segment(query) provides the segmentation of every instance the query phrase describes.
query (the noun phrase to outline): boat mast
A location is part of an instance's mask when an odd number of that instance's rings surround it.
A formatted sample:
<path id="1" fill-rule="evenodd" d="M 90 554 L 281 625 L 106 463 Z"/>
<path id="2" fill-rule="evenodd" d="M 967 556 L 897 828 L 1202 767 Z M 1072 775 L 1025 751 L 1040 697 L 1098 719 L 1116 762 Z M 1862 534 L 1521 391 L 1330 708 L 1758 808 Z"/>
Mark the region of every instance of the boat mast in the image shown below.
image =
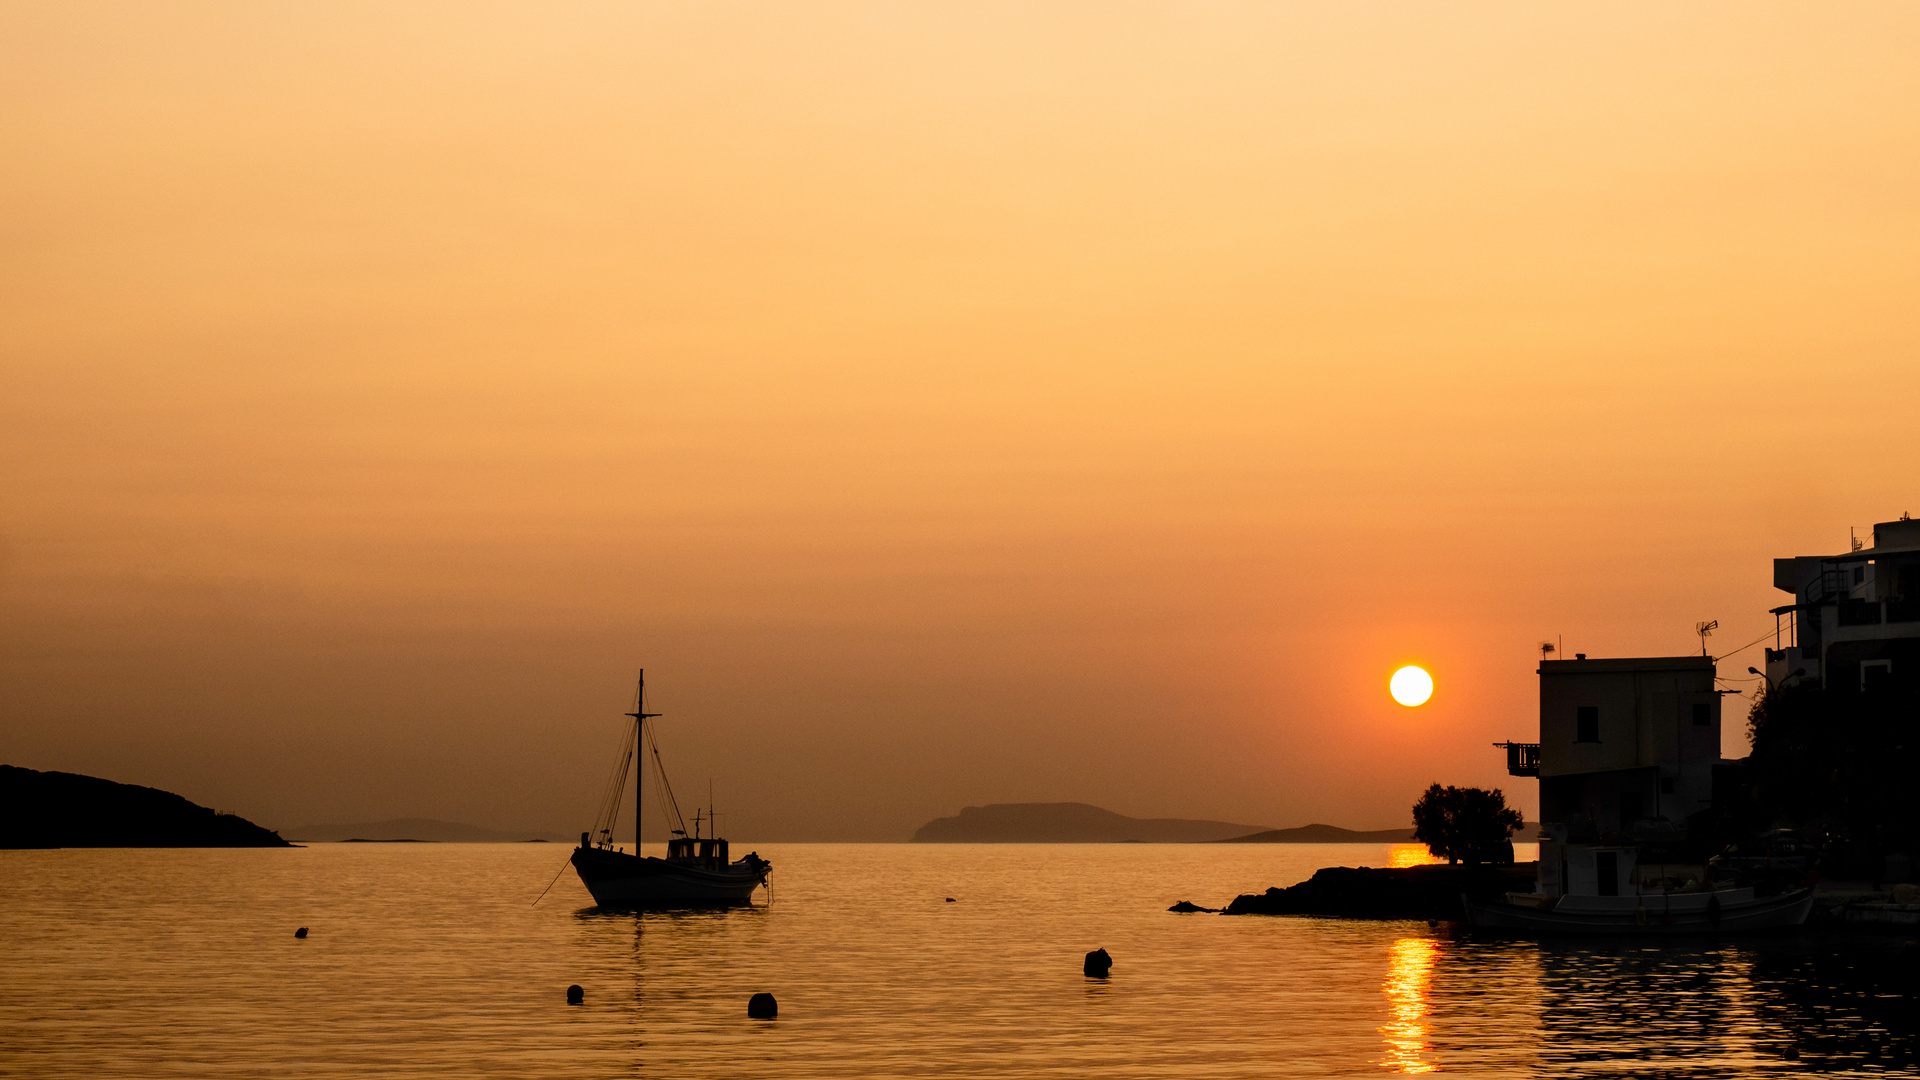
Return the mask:
<path id="1" fill-rule="evenodd" d="M 636 697 L 636 707 L 634 712 L 626 714 L 636 720 L 635 756 L 641 759 L 641 767 L 635 772 L 636 794 L 635 820 L 636 824 L 636 857 L 643 857 L 641 825 L 644 813 L 643 789 L 645 768 L 644 763 L 645 748 L 644 720 L 662 715 L 644 712 L 644 669 L 640 669 Z"/>

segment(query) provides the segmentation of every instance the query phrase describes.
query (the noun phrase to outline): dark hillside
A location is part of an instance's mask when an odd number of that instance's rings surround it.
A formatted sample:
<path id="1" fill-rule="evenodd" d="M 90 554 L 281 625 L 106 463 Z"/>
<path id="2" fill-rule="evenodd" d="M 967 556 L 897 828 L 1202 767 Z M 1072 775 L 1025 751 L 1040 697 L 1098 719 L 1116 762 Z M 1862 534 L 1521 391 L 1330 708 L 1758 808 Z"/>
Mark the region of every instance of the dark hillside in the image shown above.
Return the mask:
<path id="1" fill-rule="evenodd" d="M 287 847 L 292 845 L 271 831 L 235 815 L 221 814 L 168 792 L 71 773 L 37 771 L 0 764 L 0 848 L 101 847 Z"/>
<path id="2" fill-rule="evenodd" d="M 995 804 L 964 807 L 958 816 L 937 819 L 922 826 L 913 837 L 913 842 L 1010 843 L 1102 843 L 1125 842 L 1170 843 L 1212 841 L 1262 831 L 1260 826 L 1191 819 L 1135 819 L 1084 803 L 1048 803 L 1040 804 Z"/>

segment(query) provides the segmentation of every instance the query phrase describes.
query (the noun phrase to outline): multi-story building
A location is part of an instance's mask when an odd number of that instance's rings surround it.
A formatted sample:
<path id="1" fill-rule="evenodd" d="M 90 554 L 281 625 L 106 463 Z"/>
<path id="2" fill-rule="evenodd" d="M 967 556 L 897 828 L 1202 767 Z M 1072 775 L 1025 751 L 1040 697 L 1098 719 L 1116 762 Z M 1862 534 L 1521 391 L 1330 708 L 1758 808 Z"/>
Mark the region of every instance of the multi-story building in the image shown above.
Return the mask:
<path id="1" fill-rule="evenodd" d="M 1639 843 L 1679 839 L 1689 817 L 1711 807 L 1714 765 L 1720 761 L 1721 708 L 1711 656 L 1591 659 L 1580 653 L 1574 660 L 1541 661 L 1539 743 L 1505 743 L 1511 775 L 1539 777 L 1541 833 L 1538 890 L 1544 894 L 1620 895 L 1631 891 Z"/>
<path id="2" fill-rule="evenodd" d="M 1808 680 L 1842 693 L 1870 692 L 1882 687 L 1920 690 L 1920 522 L 1906 518 L 1874 525 L 1872 547 L 1856 544 L 1844 554 L 1774 559 L 1774 587 L 1794 595 L 1794 603 L 1772 609 L 1777 622 L 1776 647 L 1766 650 L 1766 676 L 1773 686 Z"/>
<path id="3" fill-rule="evenodd" d="M 1721 698 L 1712 657 L 1698 656 L 1590 660 L 1582 653 L 1573 660 L 1541 661 L 1539 742 L 1505 743 L 1511 775 L 1539 777 L 1542 832 L 1538 888 L 1543 895 L 1631 893 L 1644 846 L 1683 838 L 1689 818 L 1712 807 L 1721 743 Z M 1856 543 L 1844 554 L 1775 559 L 1774 585 L 1795 595 L 1795 603 L 1776 608 L 1777 644 L 1766 652 L 1766 677 L 1771 687 L 1808 680 L 1843 694 L 1873 693 L 1883 689 L 1920 690 L 1920 522 L 1904 518 L 1874 525 L 1872 547 Z"/>

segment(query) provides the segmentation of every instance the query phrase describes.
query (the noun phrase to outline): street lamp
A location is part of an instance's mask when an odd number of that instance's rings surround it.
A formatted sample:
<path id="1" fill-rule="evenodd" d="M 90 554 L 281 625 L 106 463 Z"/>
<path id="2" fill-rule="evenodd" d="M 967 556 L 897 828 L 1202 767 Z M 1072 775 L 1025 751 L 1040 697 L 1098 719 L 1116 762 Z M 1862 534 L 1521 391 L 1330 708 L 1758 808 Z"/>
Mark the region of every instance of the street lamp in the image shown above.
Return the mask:
<path id="1" fill-rule="evenodd" d="M 1750 666 L 1747 672 L 1759 676 L 1767 682 L 1769 693 L 1775 691 L 1788 680 L 1806 675 L 1804 667 L 1795 669 L 1781 679 L 1780 684 L 1775 684 L 1762 671 Z"/>

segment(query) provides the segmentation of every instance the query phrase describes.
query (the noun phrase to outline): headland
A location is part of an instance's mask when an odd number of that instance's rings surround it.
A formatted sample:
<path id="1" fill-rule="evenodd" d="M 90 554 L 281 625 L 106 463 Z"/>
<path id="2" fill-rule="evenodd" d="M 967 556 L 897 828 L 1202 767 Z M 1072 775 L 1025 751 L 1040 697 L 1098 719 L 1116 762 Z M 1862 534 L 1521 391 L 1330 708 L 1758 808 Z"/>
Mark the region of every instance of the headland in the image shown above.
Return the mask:
<path id="1" fill-rule="evenodd" d="M 217 812 L 172 793 L 78 774 L 50 772 L 0 765 L 0 848 L 125 847 L 294 847 L 278 834 L 239 816 Z"/>

